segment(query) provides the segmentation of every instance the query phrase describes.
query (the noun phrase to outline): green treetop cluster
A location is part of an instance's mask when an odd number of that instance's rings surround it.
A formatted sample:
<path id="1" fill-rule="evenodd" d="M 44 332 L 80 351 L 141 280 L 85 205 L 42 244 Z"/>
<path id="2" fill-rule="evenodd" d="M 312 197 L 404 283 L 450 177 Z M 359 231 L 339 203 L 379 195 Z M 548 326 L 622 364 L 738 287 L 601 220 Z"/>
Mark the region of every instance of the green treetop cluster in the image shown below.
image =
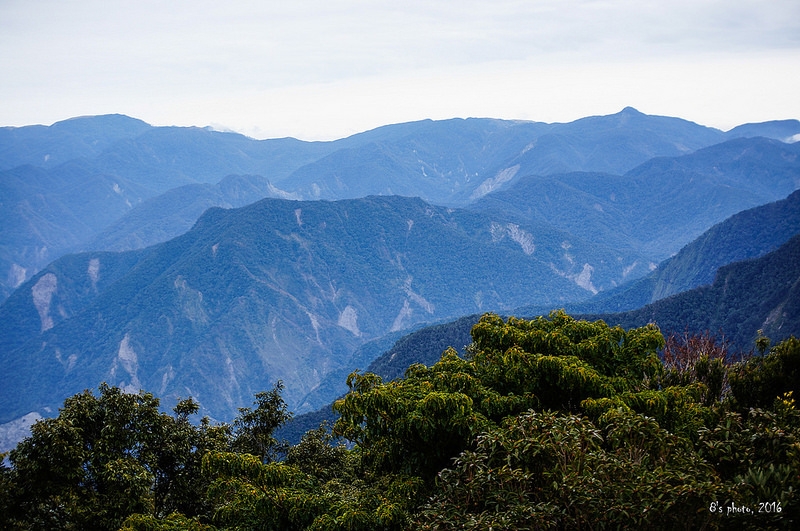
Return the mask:
<path id="1" fill-rule="evenodd" d="M 86 391 L 67 400 L 58 417 L 40 422 L 9 456 L 11 466 L 2 468 L 1 526 L 8 529 L 246 530 L 667 529 L 792 529 L 798 522 L 800 475 L 800 412 L 793 401 L 800 386 L 800 341 L 791 338 L 771 348 L 763 337 L 759 355 L 734 364 L 709 340 L 667 344 L 655 325 L 627 330 L 597 322 L 578 321 L 562 312 L 530 320 L 484 315 L 472 331 L 473 340 L 464 359 L 449 348 L 434 366 L 412 365 L 403 377 L 386 383 L 372 373 L 353 373 L 348 379 L 350 392 L 332 406 L 341 416 L 332 429 L 310 430 L 296 446 L 282 447 L 271 433 L 290 417 L 280 396 L 281 386 L 256 396 L 255 408 L 243 408 L 232 425 L 191 424 L 188 419 L 198 408 L 191 399 L 178 404 L 172 417 L 158 411 L 158 400 L 146 393 L 133 395 L 102 385 L 99 398 Z"/>

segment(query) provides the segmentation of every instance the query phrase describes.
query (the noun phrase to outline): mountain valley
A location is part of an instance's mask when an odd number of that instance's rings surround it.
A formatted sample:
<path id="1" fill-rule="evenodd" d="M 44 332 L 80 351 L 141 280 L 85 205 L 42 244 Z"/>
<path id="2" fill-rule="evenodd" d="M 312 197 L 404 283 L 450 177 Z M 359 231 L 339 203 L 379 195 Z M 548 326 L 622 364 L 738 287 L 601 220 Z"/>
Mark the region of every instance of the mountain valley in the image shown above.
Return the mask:
<path id="1" fill-rule="evenodd" d="M 142 121 L 120 115 L 74 118 L 45 127 L 0 128 L 0 184 L 4 200 L 0 207 L 2 248 L 0 254 L 0 300 L 46 265 L 66 253 L 85 250 L 132 249 L 160 243 L 187 231 L 206 206 L 243 206 L 244 201 L 235 201 L 202 185 L 222 185 L 223 179 L 251 180 L 254 194 L 246 202 L 265 197 L 332 200 L 378 194 L 416 196 L 437 205 L 465 206 L 526 176 L 561 174 L 574 171 L 624 174 L 654 157 L 676 157 L 732 139 L 759 136 L 788 140 L 800 132 L 800 122 L 794 120 L 743 125 L 726 133 L 677 118 L 648 116 L 628 107 L 616 115 L 591 117 L 564 124 L 478 119 L 413 122 L 386 126 L 331 142 L 306 142 L 290 138 L 259 140 L 206 128 L 152 127 Z M 182 215 L 157 206 L 159 201 L 175 201 L 176 188 L 189 185 L 180 192 L 181 204 L 195 207 L 182 209 Z M 771 195 L 762 191 L 753 201 L 773 201 L 788 194 Z M 89 204 L 93 215 L 75 218 Z"/>
<path id="2" fill-rule="evenodd" d="M 210 418 L 229 421 L 253 394 L 283 380 L 287 403 L 296 414 L 316 410 L 343 392 L 346 373 L 367 367 L 407 332 L 484 311 L 520 315 L 560 308 L 589 315 L 621 310 L 633 312 L 605 318 L 631 326 L 655 320 L 665 329 L 724 327 L 726 335 L 746 345 L 756 325 L 778 337 L 796 332 L 792 269 L 779 261 L 793 260 L 791 237 L 800 232 L 800 143 L 783 142 L 800 133 L 797 120 L 743 125 L 726 133 L 675 118 L 649 116 L 628 107 L 617 114 L 558 124 L 480 119 L 412 122 L 384 127 L 332 142 L 305 142 L 293 139 L 260 140 L 198 128 L 159 128 L 119 115 L 68 120 L 49 127 L 0 128 L 0 191 L 2 303 L 0 307 L 0 353 L 6 369 L 0 379 L 0 423 L 53 412 L 66 397 L 104 381 L 127 390 L 150 389 L 168 406 L 191 395 Z M 762 286 L 767 302 L 753 307 L 757 295 L 736 279 L 740 274 Z M 772 256 L 754 271 L 728 263 Z M 718 282 L 741 286 L 723 301 Z"/>

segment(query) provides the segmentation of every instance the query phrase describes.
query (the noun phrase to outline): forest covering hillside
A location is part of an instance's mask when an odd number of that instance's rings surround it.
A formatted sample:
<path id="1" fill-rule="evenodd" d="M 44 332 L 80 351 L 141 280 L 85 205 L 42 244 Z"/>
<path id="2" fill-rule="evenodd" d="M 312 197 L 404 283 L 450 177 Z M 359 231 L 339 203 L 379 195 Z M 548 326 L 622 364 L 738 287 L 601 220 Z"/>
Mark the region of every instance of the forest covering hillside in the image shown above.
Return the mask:
<path id="1" fill-rule="evenodd" d="M 624 326 L 634 326 L 638 323 L 656 322 L 663 330 L 678 332 L 683 328 L 697 334 L 707 330 L 725 337 L 735 347 L 744 348 L 754 343 L 760 333 L 777 340 L 800 335 L 800 233 L 778 249 L 761 258 L 734 263 L 720 268 L 712 285 L 701 287 L 663 299 L 639 309 L 608 316 L 609 321 Z"/>
<path id="2" fill-rule="evenodd" d="M 656 323 L 665 336 L 702 335 L 708 332 L 721 342 L 725 341 L 732 352 L 747 352 L 755 348 L 755 341 L 760 333 L 777 341 L 793 336 L 800 336 L 800 311 L 797 290 L 800 285 L 800 230 L 793 237 L 778 249 L 760 258 L 734 263 L 721 268 L 713 284 L 689 290 L 659 302 L 628 312 L 579 315 L 590 320 L 599 319 L 626 327 L 643 326 L 649 323 Z M 369 365 L 368 370 L 389 381 L 402 375 L 407 367 L 415 363 L 430 365 L 438 359 L 443 346 L 456 348 L 463 353 L 463 347 L 469 344 L 471 327 L 478 321 L 479 316 L 473 315 L 449 322 L 423 328 L 405 336 Z M 535 317 L 530 308 L 516 309 L 513 314 L 525 317 Z M 703 236 L 702 241 L 714 240 Z"/>
<path id="3" fill-rule="evenodd" d="M 283 530 L 422 529 L 573 529 L 589 526 L 617 528 L 792 529 L 797 525 L 800 458 L 800 413 L 794 397 L 800 389 L 800 341 L 792 338 L 770 348 L 766 340 L 759 340 L 760 355 L 733 364 L 723 346 L 709 340 L 666 341 L 654 325 L 626 330 L 557 313 L 529 321 L 487 314 L 471 329 L 473 343 L 466 358 L 448 349 L 433 366 L 412 365 L 402 378 L 387 382 L 369 372 L 348 377 L 350 392 L 333 406 L 340 415 L 330 434 L 324 426 L 308 432 L 298 444 L 283 448 L 272 434 L 289 417 L 278 387 L 256 394 L 252 407 L 243 407 L 232 424 L 189 423 L 199 406 L 190 399 L 177 404 L 172 415 L 160 412 L 158 399 L 148 393 L 128 394 L 104 384 L 97 395 L 88 390 L 66 400 L 57 417 L 35 424 L 32 435 L 9 454 L 11 467 L 0 467 L 0 525 L 7 529 L 74 528 L 145 530 L 279 529 Z"/>
<path id="4" fill-rule="evenodd" d="M 651 302 L 704 285 L 712 284 L 719 267 L 738 261 L 759 257 L 774 250 L 800 232 L 800 191 L 796 191 L 785 199 L 743 211 L 712 227 L 673 256 L 664 261 L 650 274 L 614 289 L 608 290 L 583 303 L 569 305 L 570 311 L 576 313 L 610 313 L 637 309 Z"/>
<path id="5" fill-rule="evenodd" d="M 719 266 L 772 251 L 797 232 L 798 195 L 738 215 L 706 232 L 712 225 L 741 210 L 785 197 L 800 186 L 800 144 L 783 143 L 800 132 L 798 121 L 747 124 L 726 133 L 674 118 L 649 116 L 626 107 L 621 113 L 556 124 L 482 119 L 427 121 L 387 126 L 333 142 L 261 141 L 200 128 L 160 128 L 120 115 L 72 119 L 48 127 L 0 128 L 0 240 L 0 267 L 5 271 L 0 303 L 0 403 L 1 439 L 40 416 L 51 416 L 65 397 L 105 381 L 131 392 L 143 388 L 157 393 L 167 408 L 192 395 L 204 416 L 229 422 L 249 396 L 283 380 L 283 398 L 294 412 L 314 411 L 343 394 L 347 373 L 367 367 L 388 378 L 399 377 L 416 356 L 430 365 L 448 344 L 462 350 L 469 341 L 467 332 L 481 311 L 534 316 L 559 307 L 586 312 L 628 309 L 710 282 Z M 796 330 L 792 266 L 762 265 L 760 269 L 722 269 L 727 287 L 711 287 L 631 313 L 603 318 L 637 327 L 655 319 L 664 331 L 712 329 L 745 350 L 761 330 L 779 340 Z M 402 336 L 432 322 L 439 327 Z M 453 327 L 445 321 L 469 314 Z"/>
<path id="6" fill-rule="evenodd" d="M 586 296 L 587 290 L 574 281 L 552 271 L 561 250 L 541 248 L 536 255 L 527 254 L 524 241 L 493 237 L 491 222 L 470 213 L 434 207 L 418 199 L 375 197 L 340 202 L 299 202 L 271 199 L 236 210 L 211 209 L 183 236 L 146 250 L 121 253 L 108 260 L 105 253 L 71 255 L 54 263 L 18 290 L 0 308 L 0 345 L 6 365 L 1 384 L 4 421 L 57 404 L 71 394 L 105 379 L 118 385 L 157 389 L 169 401 L 188 395 L 197 396 L 205 412 L 216 418 L 232 418 L 237 404 L 257 390 L 280 378 L 287 383 L 286 398 L 293 409 L 312 409 L 330 401 L 334 396 L 319 397 L 320 403 L 304 405 L 301 401 L 328 373 L 345 366 L 350 354 L 364 342 L 420 323 L 487 309 L 507 310 L 533 299 L 559 304 Z M 519 226 L 517 236 L 527 233 Z"/>
<path id="7" fill-rule="evenodd" d="M 121 115 L 70 119 L 47 127 L 0 128 L 0 442 L 14 450 L 0 455 L 0 527 L 4 529 L 271 530 L 681 528 L 797 528 L 800 451 L 800 194 L 800 121 L 740 125 L 727 133 L 676 118 L 648 116 L 628 107 L 619 113 L 560 124 L 484 119 L 431 120 L 387 126 L 332 142 L 263 141 L 201 128 L 156 127 Z"/>
<path id="8" fill-rule="evenodd" d="M 189 229 L 205 206 L 242 206 L 244 196 L 232 196 L 210 188 L 232 175 L 255 177 L 260 181 L 254 190 L 261 198 L 334 199 L 393 194 L 418 196 L 435 204 L 466 205 L 525 176 L 584 171 L 622 174 L 656 156 L 677 157 L 733 138 L 763 136 L 785 141 L 800 132 L 800 122 L 793 120 L 746 125 L 726 133 L 676 118 L 648 116 L 628 107 L 615 115 L 591 117 L 564 124 L 478 119 L 411 122 L 383 127 L 331 142 L 305 142 L 291 138 L 259 140 L 203 128 L 152 127 L 142 121 L 119 115 L 75 118 L 47 126 L 0 127 L 0 190 L 6 199 L 0 206 L 3 245 L 0 249 L 0 300 L 52 261 L 66 253 L 92 249 L 131 249 L 163 242 Z M 157 207 L 175 199 L 173 189 L 186 186 L 180 193 L 181 212 Z M 785 196 L 790 190 L 765 199 L 762 193 L 741 208 Z"/>
<path id="9" fill-rule="evenodd" d="M 189 234 L 166 245 L 135 253 L 75 255 L 56 262 L 0 307 L 1 344 L 6 362 L 3 415 L 5 422 L 56 404 L 72 393 L 106 380 L 131 389 L 141 386 L 157 389 L 169 404 L 188 394 L 199 398 L 204 412 L 216 418 L 232 418 L 237 402 L 278 378 L 287 382 L 286 398 L 294 412 L 310 411 L 327 404 L 343 391 L 343 376 L 356 367 L 366 368 L 373 358 L 360 358 L 355 349 L 365 342 L 425 322 L 487 309 L 508 313 L 534 299 L 554 307 L 564 307 L 587 292 L 577 275 L 571 280 L 551 272 L 561 251 L 557 235 L 549 251 L 539 228 L 536 253 L 526 254 L 524 240 L 499 239 L 488 219 L 467 212 L 435 208 L 420 201 L 397 198 L 374 198 L 341 203 L 318 203 L 271 200 L 240 210 L 209 212 Z M 794 329 L 791 314 L 774 331 L 762 309 L 745 310 L 759 322 L 750 327 L 721 316 L 693 322 L 688 315 L 704 305 L 689 297 L 677 317 L 659 314 L 665 329 L 722 330 L 739 345 L 751 343 L 756 329 L 765 328 L 782 338 Z M 732 219 L 723 235 L 751 223 L 752 233 L 739 232 L 737 241 L 745 247 L 762 248 L 765 242 L 746 243 L 771 226 L 773 242 L 792 232 L 797 214 L 796 195 L 784 201 Z M 741 297 L 754 299 L 767 292 L 763 289 Z M 641 325 L 656 317 L 622 322 Z M 725 249 L 724 236 L 711 238 Z M 228 375 L 223 379 L 209 377 L 213 373 Z M 407 367 L 401 360 L 394 374 Z M 303 372 L 303 366 L 314 366 L 314 372 Z M 793 269 L 777 265 L 784 274 Z"/>
<path id="10" fill-rule="evenodd" d="M 591 319 L 601 318 L 610 323 L 620 323 L 624 326 L 635 326 L 654 321 L 673 342 L 692 341 L 695 348 L 711 349 L 735 358 L 755 349 L 760 338 L 771 337 L 778 339 L 800 335 L 800 313 L 795 302 L 800 299 L 796 292 L 800 279 L 798 248 L 800 243 L 798 234 L 778 250 L 761 259 L 733 265 L 720 271 L 721 278 L 710 288 L 696 289 L 669 299 L 658 305 L 650 305 L 634 313 L 587 316 Z M 469 316 L 452 322 L 425 328 L 406 336 L 370 365 L 368 370 L 380 375 L 387 381 L 401 377 L 406 367 L 416 363 L 431 365 L 437 361 L 443 346 L 467 345 L 470 338 L 470 330 L 479 316 Z M 694 245 L 714 246 L 744 227 L 751 229 L 740 231 L 738 243 L 743 252 L 752 253 L 768 242 L 759 241 L 764 233 L 753 228 L 774 226 L 779 233 L 781 222 L 792 223 L 797 211 L 795 194 L 787 200 L 757 208 L 734 217 L 702 236 Z M 328 407 L 317 412 L 300 416 L 289 423 L 289 427 L 280 431 L 281 435 L 296 443 L 304 432 L 324 419 L 332 423 L 339 416 Z M 704 305 L 708 315 L 702 318 L 686 314 Z M 720 258 L 710 252 L 702 269 Z"/>

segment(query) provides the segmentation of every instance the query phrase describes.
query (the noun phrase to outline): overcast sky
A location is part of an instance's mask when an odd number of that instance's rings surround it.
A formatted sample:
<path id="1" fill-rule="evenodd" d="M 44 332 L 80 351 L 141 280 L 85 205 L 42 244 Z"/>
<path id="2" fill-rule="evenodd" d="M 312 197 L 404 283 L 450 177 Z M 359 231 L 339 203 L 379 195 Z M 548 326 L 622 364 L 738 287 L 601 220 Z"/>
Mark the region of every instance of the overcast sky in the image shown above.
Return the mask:
<path id="1" fill-rule="evenodd" d="M 48 124 L 74 116 L 122 112 L 156 125 L 196 125 L 235 130 L 258 138 L 293 136 L 307 140 L 339 138 L 384 124 L 423 119 L 473 116 L 563 122 L 589 115 L 612 114 L 629 105 L 645 113 L 676 116 L 726 130 L 741 123 L 800 117 L 800 0 L 494 0 L 490 1 L 244 0 L 0 0 L 0 125 Z"/>

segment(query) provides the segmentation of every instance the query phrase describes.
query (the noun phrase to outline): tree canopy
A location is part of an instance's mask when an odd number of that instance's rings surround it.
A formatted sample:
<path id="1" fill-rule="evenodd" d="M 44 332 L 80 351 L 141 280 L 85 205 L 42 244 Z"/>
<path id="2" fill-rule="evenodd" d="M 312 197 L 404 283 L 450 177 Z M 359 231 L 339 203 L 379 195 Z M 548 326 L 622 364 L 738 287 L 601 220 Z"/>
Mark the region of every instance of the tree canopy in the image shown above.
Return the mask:
<path id="1" fill-rule="evenodd" d="M 561 311 L 530 320 L 484 315 L 472 330 L 473 342 L 463 357 L 450 348 L 432 366 L 412 365 L 402 378 L 386 381 L 371 373 L 352 373 L 348 379 L 349 393 L 332 406 L 340 415 L 334 426 L 310 430 L 296 446 L 282 446 L 272 432 L 290 417 L 280 396 L 281 385 L 261 394 L 231 425 L 189 422 L 198 404 L 186 399 L 169 415 L 159 411 L 157 399 L 146 393 L 128 394 L 104 384 L 98 397 L 88 391 L 67 400 L 58 417 L 37 423 L 30 437 L 11 452 L 0 476 L 2 525 L 10 529 L 46 529 L 211 530 L 374 530 L 700 528 L 791 529 L 797 526 L 800 482 L 800 413 L 795 402 L 800 384 L 800 341 L 791 338 L 736 362 L 708 336 L 665 339 L 655 325 L 631 329 L 574 319 Z"/>

